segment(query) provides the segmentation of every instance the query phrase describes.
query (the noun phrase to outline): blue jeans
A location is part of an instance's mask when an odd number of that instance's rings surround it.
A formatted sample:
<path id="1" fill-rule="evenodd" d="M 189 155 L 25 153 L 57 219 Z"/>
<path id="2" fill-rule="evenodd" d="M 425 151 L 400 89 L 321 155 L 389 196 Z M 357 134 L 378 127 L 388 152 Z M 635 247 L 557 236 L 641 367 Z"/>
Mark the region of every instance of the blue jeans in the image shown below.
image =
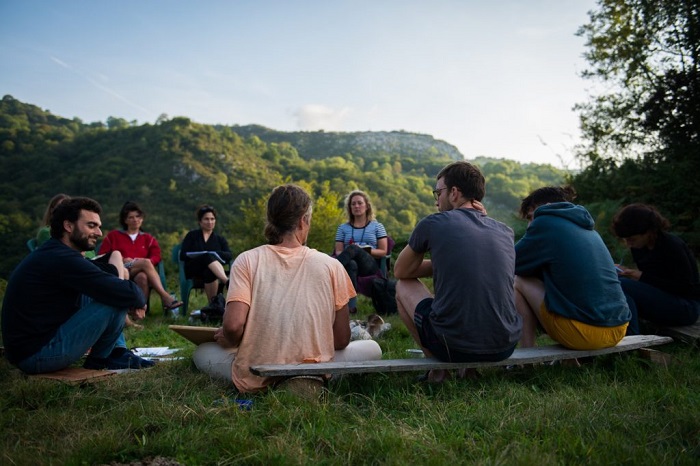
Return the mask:
<path id="1" fill-rule="evenodd" d="M 118 342 L 124 342 L 122 331 L 125 323 L 126 309 L 119 309 L 100 303 L 92 301 L 82 307 L 67 321 L 60 327 L 52 339 L 42 348 L 38 352 L 22 361 L 17 365 L 24 373 L 33 374 L 52 372 L 66 368 L 77 361 L 92 347 L 90 355 L 101 358 L 107 358 Z"/>
<path id="2" fill-rule="evenodd" d="M 632 320 L 629 327 L 637 326 L 638 317 L 663 326 L 678 326 L 691 325 L 697 321 L 700 314 L 700 301 L 683 298 L 666 292 L 651 285 L 621 276 L 620 281 L 624 292 L 628 299 L 628 304 L 632 313 Z"/>

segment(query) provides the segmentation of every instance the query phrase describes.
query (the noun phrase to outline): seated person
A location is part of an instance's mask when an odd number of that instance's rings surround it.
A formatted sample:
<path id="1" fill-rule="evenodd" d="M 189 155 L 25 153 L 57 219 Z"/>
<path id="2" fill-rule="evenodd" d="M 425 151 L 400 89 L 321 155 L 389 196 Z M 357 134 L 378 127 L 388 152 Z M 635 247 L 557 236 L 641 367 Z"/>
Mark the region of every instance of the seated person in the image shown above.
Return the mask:
<path id="1" fill-rule="evenodd" d="M 186 253 L 193 252 L 210 251 L 215 252 L 228 264 L 231 260 L 233 255 L 225 238 L 213 232 L 216 224 L 216 212 L 214 208 L 206 204 L 197 209 L 196 214 L 200 228 L 187 233 L 182 243 L 180 254 L 180 258 L 185 264 L 185 276 L 189 279 L 201 279 L 204 283 L 204 289 L 209 302 L 217 294 L 220 287 L 227 283 L 228 278 L 222 263 L 212 254 L 204 254 L 193 257 L 189 257 Z"/>
<path id="2" fill-rule="evenodd" d="M 64 369 L 77 361 L 92 347 L 90 354 L 85 361 L 85 367 L 92 369 L 115 369 L 150 367 L 152 362 L 143 360 L 126 349 L 125 345 L 119 348 L 114 347 L 121 338 L 127 312 L 135 319 L 144 318 L 146 301 L 143 294 L 134 283 L 118 278 L 118 268 L 105 263 L 98 266 L 95 262 L 86 260 L 81 253 L 95 248 L 96 243 L 101 234 L 100 205 L 92 199 L 79 197 L 65 200 L 53 212 L 51 219 L 51 239 L 21 262 L 11 276 L 7 286 L 2 309 L 2 333 L 6 356 L 9 362 L 28 374 L 48 373 Z M 83 296 L 92 298 L 84 301 Z"/>
<path id="3" fill-rule="evenodd" d="M 371 202 L 367 194 L 362 191 L 352 191 L 346 198 L 345 207 L 349 221 L 338 226 L 336 234 L 334 255 L 346 269 L 356 291 L 358 291 L 358 277 L 370 276 L 376 274 L 380 268 L 377 260 L 387 255 L 388 249 L 388 239 L 386 231 L 383 225 L 375 220 Z"/>
<path id="4" fill-rule="evenodd" d="M 36 238 L 36 246 L 39 247 L 45 242 L 50 239 L 50 223 L 51 215 L 56 206 L 69 197 L 67 194 L 59 193 L 52 197 L 44 213 L 43 218 L 42 227 L 38 230 Z"/>
<path id="5" fill-rule="evenodd" d="M 104 254 L 114 251 L 119 251 L 122 255 L 125 267 L 129 272 L 130 277 L 141 289 L 144 296 L 148 297 L 149 287 L 154 289 L 161 298 L 164 310 L 168 311 L 177 308 L 182 305 L 181 301 L 173 298 L 163 287 L 156 267 L 161 260 L 161 249 L 156 239 L 151 235 L 142 231 L 141 227 L 145 216 L 141 208 L 134 202 L 128 201 L 121 208 L 119 220 L 123 230 L 112 230 L 105 238 L 99 250 L 99 254 Z"/>
<path id="6" fill-rule="evenodd" d="M 522 322 L 515 308 L 513 293 L 513 268 L 514 264 L 513 231 L 505 225 L 487 216 L 481 202 L 485 194 L 485 179 L 477 167 L 465 161 L 450 163 L 437 174 L 436 188 L 433 192 L 439 212 L 423 218 L 416 226 L 395 264 L 394 275 L 398 280 L 396 293 L 399 315 L 414 339 L 422 348 L 426 356 L 449 362 L 499 361 L 506 359 L 512 354 L 521 335 Z M 432 370 L 422 378 L 431 382 L 442 382 L 449 374 L 444 370 Z M 435 291 L 434 295 L 419 279 L 432 276 Z"/>
<path id="7" fill-rule="evenodd" d="M 667 232 L 671 224 L 654 207 L 643 204 L 631 204 L 620 210 L 614 217 L 612 227 L 615 234 L 625 242 L 630 249 L 637 269 L 622 267 L 619 273 L 623 291 L 630 298 L 629 302 L 633 317 L 632 322 L 636 324 L 639 317 L 662 326 L 682 326 L 695 324 L 700 314 L 700 282 L 696 260 L 689 248 L 681 238 Z"/>
<path id="8" fill-rule="evenodd" d="M 567 348 L 578 350 L 598 349 L 615 346 L 625 336 L 631 314 L 611 256 L 601 237 L 594 229 L 594 220 L 583 206 L 572 204 L 576 194 L 571 187 L 544 187 L 534 191 L 521 202 L 520 215 L 529 222 L 526 233 L 516 245 L 515 286 L 516 307 L 523 319 L 523 335 L 520 343 L 521 347 L 534 347 L 538 321 L 550 337 Z"/>
<path id="9" fill-rule="evenodd" d="M 232 267 L 223 326 L 215 334 L 216 342 L 198 345 L 193 356 L 196 366 L 213 377 L 232 382 L 241 393 L 263 391 L 280 378 L 255 376 L 249 370 L 250 365 L 297 363 L 308 361 L 318 362 L 381 359 L 381 347 L 373 340 L 350 341 L 348 301 L 355 294 L 347 274 L 336 260 L 305 245 L 311 225 L 312 212 L 311 199 L 303 189 L 294 185 L 284 185 L 274 189 L 267 203 L 267 219 L 265 234 L 269 244 L 244 252 L 237 257 Z"/>

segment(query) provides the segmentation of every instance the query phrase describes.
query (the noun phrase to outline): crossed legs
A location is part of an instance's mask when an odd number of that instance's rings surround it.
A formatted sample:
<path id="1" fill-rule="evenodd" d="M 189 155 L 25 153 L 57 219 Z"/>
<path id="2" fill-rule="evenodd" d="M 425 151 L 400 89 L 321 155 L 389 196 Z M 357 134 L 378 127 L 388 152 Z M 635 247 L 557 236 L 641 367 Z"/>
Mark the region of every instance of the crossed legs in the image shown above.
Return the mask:
<path id="1" fill-rule="evenodd" d="M 161 298 L 165 308 L 173 303 L 173 299 L 168 292 L 164 289 L 157 271 L 152 262 L 146 258 L 141 258 L 134 261 L 132 265 L 129 269 L 130 278 L 140 287 L 145 297 L 148 297 L 149 291 L 149 286 L 154 289 Z"/>
<path id="2" fill-rule="evenodd" d="M 208 283 L 205 283 L 204 288 L 208 301 L 210 301 L 218 292 L 220 284 L 224 284 L 227 282 L 228 278 L 222 264 L 215 260 L 208 264 L 208 268 L 217 279 Z"/>

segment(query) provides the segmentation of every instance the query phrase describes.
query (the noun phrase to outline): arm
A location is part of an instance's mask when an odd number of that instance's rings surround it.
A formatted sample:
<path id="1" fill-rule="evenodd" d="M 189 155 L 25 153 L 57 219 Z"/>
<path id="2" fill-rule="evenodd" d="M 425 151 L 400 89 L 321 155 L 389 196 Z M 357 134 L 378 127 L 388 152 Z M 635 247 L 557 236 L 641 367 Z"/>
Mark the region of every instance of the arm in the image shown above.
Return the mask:
<path id="1" fill-rule="evenodd" d="M 161 261 L 161 249 L 157 240 L 154 236 L 150 235 L 150 242 L 148 250 L 148 258 L 152 263 L 154 265 L 158 265 Z"/>
<path id="2" fill-rule="evenodd" d="M 333 325 L 334 349 L 339 350 L 346 348 L 350 341 L 351 334 L 350 329 L 348 304 L 347 304 L 335 313 L 335 319 Z"/>
<path id="3" fill-rule="evenodd" d="M 221 250 L 217 251 L 219 255 L 225 262 L 230 263 L 233 258 L 233 254 L 229 247 L 226 239 L 222 235 L 217 235 L 218 240 Z"/>
<path id="4" fill-rule="evenodd" d="M 123 280 L 119 277 L 100 268 L 91 261 L 85 259 L 81 256 L 64 255 L 62 262 L 62 272 L 58 277 L 59 282 L 67 288 L 73 288 L 101 303 L 118 308 L 131 308 L 140 309 L 146 305 L 146 300 L 138 286 L 130 280 Z M 114 270 L 113 265 L 108 268 Z"/>
<path id="5" fill-rule="evenodd" d="M 185 254 L 194 250 L 194 233 L 195 232 L 191 231 L 187 233 L 182 242 L 180 251 L 179 255 L 180 260 L 185 262 L 191 259 Z"/>
<path id="6" fill-rule="evenodd" d="M 387 237 L 378 239 L 377 244 L 377 248 L 371 250 L 372 257 L 379 259 L 387 255 L 388 247 L 388 241 Z"/>
<path id="7" fill-rule="evenodd" d="M 398 257 L 394 266 L 394 276 L 399 279 L 431 277 L 433 272 L 431 260 L 423 260 L 423 254 L 416 253 L 408 244 L 401 252 Z"/>
<path id="8" fill-rule="evenodd" d="M 232 301 L 226 304 L 226 310 L 223 317 L 222 328 L 216 332 L 215 337 L 218 344 L 224 348 L 231 347 L 236 347 L 240 344 L 244 331 L 250 306 L 240 301 Z"/>
<path id="9" fill-rule="evenodd" d="M 345 248 L 345 234 L 343 226 L 345 224 L 342 224 L 337 227 L 335 238 L 335 247 L 334 251 L 336 256 L 341 253 L 342 253 Z"/>
<path id="10" fill-rule="evenodd" d="M 531 222 L 524 235 L 515 245 L 516 258 L 515 269 L 515 274 L 522 276 L 540 276 L 542 269 L 550 260 L 549 247 L 552 241 L 552 234 L 551 232 L 554 227 L 545 225 L 545 219 L 538 217 Z"/>

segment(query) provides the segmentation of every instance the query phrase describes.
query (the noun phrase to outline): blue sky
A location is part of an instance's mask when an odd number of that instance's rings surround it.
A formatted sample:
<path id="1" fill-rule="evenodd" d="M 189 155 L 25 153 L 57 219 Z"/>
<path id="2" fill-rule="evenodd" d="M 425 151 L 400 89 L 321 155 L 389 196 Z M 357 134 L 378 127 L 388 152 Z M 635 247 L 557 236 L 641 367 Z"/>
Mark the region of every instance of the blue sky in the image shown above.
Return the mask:
<path id="1" fill-rule="evenodd" d="M 586 101 L 591 84 L 578 77 L 585 68 L 583 39 L 574 34 L 588 19 L 587 12 L 595 7 L 595 0 L 461 0 L 253 1 L 173 0 L 67 1 L 0 0 L 0 91 L 64 117 L 80 117 L 84 122 L 105 121 L 110 116 L 152 123 L 162 114 L 187 117 L 205 124 L 260 124 L 277 130 L 378 131 L 402 130 L 428 134 L 457 146 L 467 159 L 481 155 L 576 168 L 572 150 L 579 138 L 578 115 L 571 109 L 575 103 Z"/>

